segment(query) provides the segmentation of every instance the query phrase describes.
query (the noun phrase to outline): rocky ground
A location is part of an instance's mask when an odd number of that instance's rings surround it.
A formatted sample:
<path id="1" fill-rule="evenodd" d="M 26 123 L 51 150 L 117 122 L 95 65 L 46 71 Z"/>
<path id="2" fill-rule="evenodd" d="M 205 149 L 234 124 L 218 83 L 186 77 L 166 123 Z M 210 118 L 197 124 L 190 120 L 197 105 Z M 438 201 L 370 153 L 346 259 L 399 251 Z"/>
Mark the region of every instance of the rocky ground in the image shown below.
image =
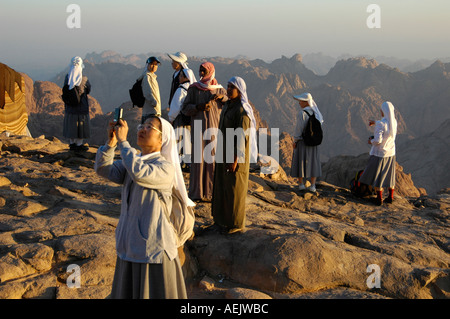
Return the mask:
<path id="1" fill-rule="evenodd" d="M 356 298 L 360 299 L 389 298 L 450 298 L 450 190 L 443 190 L 435 196 L 397 197 L 393 205 L 375 206 L 365 199 L 356 198 L 345 188 L 322 181 L 318 184 L 316 193 L 297 191 L 295 182 L 284 174 L 262 176 L 256 171 L 251 174 L 247 202 L 247 228 L 245 232 L 225 236 L 211 226 L 210 203 L 199 203 L 196 208 L 197 219 L 194 238 L 186 244 L 181 257 L 188 284 L 189 298 L 266 298 L 283 299 Z M 0 137 L 0 298 L 89 299 L 103 299 L 109 296 L 115 265 L 115 248 L 114 233 L 120 210 L 120 187 L 97 176 L 93 169 L 96 147 L 91 147 L 87 153 L 77 154 L 69 151 L 67 145 L 54 138 Z"/>

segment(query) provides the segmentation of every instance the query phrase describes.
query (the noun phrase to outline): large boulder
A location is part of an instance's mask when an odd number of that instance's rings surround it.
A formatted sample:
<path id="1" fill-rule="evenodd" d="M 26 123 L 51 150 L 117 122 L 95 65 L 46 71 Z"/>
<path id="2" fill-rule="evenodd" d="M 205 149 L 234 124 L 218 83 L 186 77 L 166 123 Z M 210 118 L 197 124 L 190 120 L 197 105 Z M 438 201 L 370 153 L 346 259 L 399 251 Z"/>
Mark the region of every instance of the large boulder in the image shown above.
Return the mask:
<path id="1" fill-rule="evenodd" d="M 198 203 L 195 208 L 196 218 L 195 236 L 179 251 L 189 295 L 193 298 L 269 298 L 448 298 L 450 279 L 450 244 L 447 233 L 450 220 L 450 196 L 447 189 L 433 197 L 397 198 L 393 204 L 379 207 L 352 195 L 348 189 L 319 181 L 315 193 L 297 191 L 296 184 L 287 179 L 276 179 L 255 172 L 251 174 L 246 206 L 246 232 L 225 235 L 211 227 L 212 221 L 210 203 Z M 0 158 L 2 177 L 0 181 L 0 298 L 109 298 L 116 259 L 114 234 L 120 212 L 121 187 L 98 176 L 92 168 L 96 149 L 92 147 L 85 153 L 79 154 L 68 151 L 68 147 L 56 139 L 41 141 L 10 136 L 0 138 L 0 142 L 7 146 Z M 185 182 L 189 183 L 189 175 L 185 173 Z M 79 288 L 73 285 L 78 280 Z M 198 286 L 198 278 L 203 278 Z"/>
<path id="2" fill-rule="evenodd" d="M 323 173 L 321 179 L 329 183 L 337 186 L 349 188 L 350 186 L 350 181 L 355 177 L 357 172 L 364 169 L 368 163 L 369 155 L 367 152 L 358 156 L 338 156 L 331 158 L 328 162 L 323 165 L 322 170 Z M 403 170 L 403 167 L 396 162 L 396 177 L 395 194 L 404 197 L 418 197 L 423 194 L 427 194 L 425 190 L 416 188 L 410 174 L 406 174 Z"/>

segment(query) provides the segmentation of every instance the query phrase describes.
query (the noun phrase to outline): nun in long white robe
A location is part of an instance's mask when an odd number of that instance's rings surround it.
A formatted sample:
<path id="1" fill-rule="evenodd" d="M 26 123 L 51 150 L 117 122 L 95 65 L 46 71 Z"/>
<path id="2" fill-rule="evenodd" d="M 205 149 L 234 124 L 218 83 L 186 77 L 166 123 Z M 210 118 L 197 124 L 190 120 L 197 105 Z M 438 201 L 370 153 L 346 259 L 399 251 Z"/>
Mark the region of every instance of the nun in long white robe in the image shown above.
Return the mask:
<path id="1" fill-rule="evenodd" d="M 397 121 L 395 117 L 395 110 L 393 104 L 387 101 L 382 104 L 381 109 L 382 119 L 375 122 L 374 135 L 368 142 L 372 145 L 371 147 L 369 161 L 363 173 L 360 178 L 360 182 L 375 187 L 377 194 L 377 204 L 383 204 L 382 194 L 382 190 L 384 187 L 389 188 L 389 196 L 386 202 L 392 202 L 394 194 L 395 182 L 395 171 L 396 155 L 395 140 L 397 132 Z"/>
<path id="2" fill-rule="evenodd" d="M 301 108 L 298 113 L 296 127 L 294 133 L 294 141 L 295 145 L 293 153 L 291 172 L 291 176 L 299 178 L 299 190 L 304 190 L 306 189 L 303 178 L 311 178 L 311 185 L 308 190 L 312 191 L 316 191 L 315 184 L 316 178 L 321 176 L 322 174 L 320 158 L 320 150 L 319 146 L 309 146 L 304 143 L 302 136 L 303 131 L 307 123 L 309 116 L 313 113 L 322 125 L 323 121 L 323 117 L 310 93 L 302 93 L 304 94 L 294 96 L 294 100 L 307 102 L 307 106 Z"/>

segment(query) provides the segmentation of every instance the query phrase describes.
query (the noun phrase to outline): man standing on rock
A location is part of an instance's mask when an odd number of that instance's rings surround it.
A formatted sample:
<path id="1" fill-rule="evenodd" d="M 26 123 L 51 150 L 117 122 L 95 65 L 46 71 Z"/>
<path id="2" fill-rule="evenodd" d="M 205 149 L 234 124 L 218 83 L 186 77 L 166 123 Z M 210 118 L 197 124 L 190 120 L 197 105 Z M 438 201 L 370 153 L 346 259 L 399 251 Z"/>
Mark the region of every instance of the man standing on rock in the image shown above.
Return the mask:
<path id="1" fill-rule="evenodd" d="M 95 169 L 98 174 L 116 183 L 123 184 L 121 212 L 116 231 L 116 241 L 117 259 L 111 295 L 112 299 L 183 299 L 187 298 L 184 279 L 178 255 L 176 236 L 168 219 L 165 215 L 165 210 L 171 211 L 171 199 L 175 173 L 175 166 L 163 157 L 161 151 L 163 143 L 162 132 L 162 120 L 154 116 L 146 119 L 144 123 L 138 126 L 138 136 L 137 143 L 143 152 L 139 153 L 127 141 L 128 126 L 126 121 L 120 119 L 118 123 L 111 122 L 108 131 L 109 140 L 106 145 L 99 147 L 96 157 Z M 119 147 L 121 160 L 114 161 L 115 149 Z"/>
<path id="2" fill-rule="evenodd" d="M 222 133 L 222 149 L 218 149 L 217 153 L 222 155 L 222 161 L 217 160 L 214 175 L 214 184 L 212 202 L 212 214 L 215 224 L 222 228 L 223 232 L 230 234 L 245 231 L 246 216 L 245 212 L 249 173 L 250 161 L 250 157 L 257 158 L 257 153 L 256 136 L 249 130 L 256 127 L 252 108 L 248 101 L 246 85 L 245 81 L 239 77 L 233 77 L 228 81 L 227 94 L 228 100 L 225 104 L 220 116 L 219 129 Z M 226 132 L 230 130 L 238 134 L 229 136 Z M 246 132 L 250 132 L 246 136 Z"/>
<path id="3" fill-rule="evenodd" d="M 142 89 L 145 100 L 142 110 L 142 124 L 148 116 L 152 115 L 161 116 L 161 105 L 159 85 L 157 79 L 156 71 L 161 63 L 157 58 L 152 56 L 147 59 L 146 64 L 146 68 L 142 76 Z"/>

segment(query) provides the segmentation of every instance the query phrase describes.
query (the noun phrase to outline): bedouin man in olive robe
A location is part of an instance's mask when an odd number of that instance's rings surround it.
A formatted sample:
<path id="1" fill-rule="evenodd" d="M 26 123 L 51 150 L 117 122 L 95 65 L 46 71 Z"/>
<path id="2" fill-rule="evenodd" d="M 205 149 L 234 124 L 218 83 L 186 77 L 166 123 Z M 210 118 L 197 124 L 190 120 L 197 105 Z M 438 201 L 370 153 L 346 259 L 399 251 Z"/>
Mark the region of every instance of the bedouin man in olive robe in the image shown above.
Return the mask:
<path id="1" fill-rule="evenodd" d="M 212 203 L 212 214 L 214 219 L 214 223 L 222 228 L 225 228 L 228 233 L 234 233 L 245 229 L 245 203 L 247 195 L 250 161 L 256 162 L 257 152 L 255 133 L 255 122 L 252 108 L 248 101 L 246 90 L 246 85 L 243 79 L 239 77 L 234 77 L 229 80 L 227 90 L 228 101 L 225 104 L 222 110 L 219 123 L 219 129 L 221 133 L 222 143 L 218 142 L 218 151 L 216 154 L 216 167 L 214 177 L 214 183 Z"/>

